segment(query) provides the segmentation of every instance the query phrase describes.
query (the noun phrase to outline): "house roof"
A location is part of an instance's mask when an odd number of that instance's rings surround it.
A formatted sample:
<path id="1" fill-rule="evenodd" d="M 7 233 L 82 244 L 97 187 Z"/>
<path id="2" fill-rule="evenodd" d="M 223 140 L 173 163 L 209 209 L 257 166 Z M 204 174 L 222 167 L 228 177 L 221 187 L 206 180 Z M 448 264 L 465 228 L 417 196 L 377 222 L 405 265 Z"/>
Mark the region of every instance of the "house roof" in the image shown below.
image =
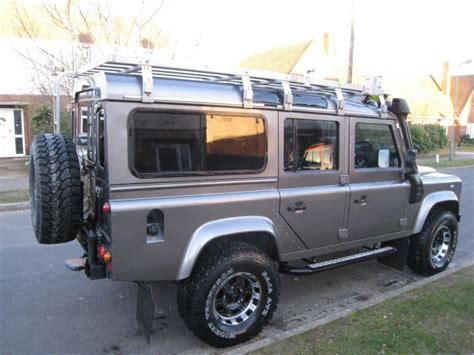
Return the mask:
<path id="1" fill-rule="evenodd" d="M 459 80 L 459 84 L 457 97 L 456 110 L 455 114 L 458 118 L 463 110 L 469 98 L 473 94 L 474 88 L 474 74 L 469 75 L 455 76 L 451 76 L 450 91 L 450 96 L 454 106 L 456 91 L 456 85 L 457 77 Z"/>
<path id="2" fill-rule="evenodd" d="M 290 74 L 293 69 L 300 60 L 312 42 L 312 40 L 303 42 L 295 43 L 281 47 L 275 48 L 248 56 L 241 61 L 239 66 L 245 68 L 252 69 Z"/>

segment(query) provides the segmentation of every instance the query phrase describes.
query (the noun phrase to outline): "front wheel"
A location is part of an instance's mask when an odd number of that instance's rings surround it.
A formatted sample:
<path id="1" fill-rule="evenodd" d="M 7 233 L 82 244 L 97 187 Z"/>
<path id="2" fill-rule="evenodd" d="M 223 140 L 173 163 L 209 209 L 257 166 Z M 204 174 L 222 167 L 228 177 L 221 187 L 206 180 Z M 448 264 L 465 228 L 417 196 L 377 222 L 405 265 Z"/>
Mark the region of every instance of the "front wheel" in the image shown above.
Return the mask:
<path id="1" fill-rule="evenodd" d="M 429 276 L 443 271 L 447 268 L 453 257 L 456 248 L 458 236 L 458 223 L 456 217 L 451 211 L 445 210 L 435 210 L 430 213 L 420 234 L 414 235 L 411 239 L 411 244 L 408 259 L 408 265 L 414 271 L 425 276 Z"/>
<path id="2" fill-rule="evenodd" d="M 214 249 L 198 262 L 190 278 L 180 283 L 178 290 L 178 306 L 179 312 L 188 328 L 199 338 L 208 344 L 218 347 L 231 346 L 245 341 L 258 334 L 269 321 L 277 305 L 279 294 L 279 276 L 273 261 L 259 249 L 244 243 L 232 243 Z"/>

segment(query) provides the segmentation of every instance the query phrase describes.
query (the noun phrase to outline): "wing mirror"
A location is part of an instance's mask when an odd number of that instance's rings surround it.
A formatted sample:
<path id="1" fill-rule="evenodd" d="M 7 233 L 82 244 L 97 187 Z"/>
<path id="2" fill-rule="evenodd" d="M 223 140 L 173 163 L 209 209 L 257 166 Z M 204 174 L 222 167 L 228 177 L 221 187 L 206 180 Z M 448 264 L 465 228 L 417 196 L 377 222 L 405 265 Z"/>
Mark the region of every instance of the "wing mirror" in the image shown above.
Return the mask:
<path id="1" fill-rule="evenodd" d="M 390 151 L 387 149 L 380 149 L 378 152 L 378 167 L 381 168 L 388 168 L 390 163 Z"/>
<path id="2" fill-rule="evenodd" d="M 412 149 L 409 149 L 405 155 L 404 169 L 404 173 L 408 175 L 413 174 L 417 172 L 416 157 L 416 151 Z"/>

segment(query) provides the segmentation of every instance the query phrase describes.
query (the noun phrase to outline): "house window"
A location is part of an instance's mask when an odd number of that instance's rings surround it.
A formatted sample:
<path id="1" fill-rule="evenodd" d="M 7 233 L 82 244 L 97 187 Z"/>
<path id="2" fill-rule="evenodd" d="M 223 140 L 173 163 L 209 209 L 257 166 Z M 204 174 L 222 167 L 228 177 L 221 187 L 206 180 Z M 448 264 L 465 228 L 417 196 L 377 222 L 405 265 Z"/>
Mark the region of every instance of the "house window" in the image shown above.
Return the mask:
<path id="1" fill-rule="evenodd" d="M 334 121 L 295 119 L 286 119 L 284 125 L 284 171 L 290 171 L 319 170 L 338 170 L 338 158 L 337 154 L 338 148 L 338 123 Z"/>
<path id="2" fill-rule="evenodd" d="M 264 118 L 253 116 L 248 116 L 152 111 L 136 111 L 132 116 L 129 124 L 131 156 L 131 169 L 134 174 L 140 177 L 173 176 L 202 175 L 238 173 L 257 173 L 263 170 L 266 159 L 266 146 L 265 123 Z"/>
<path id="3" fill-rule="evenodd" d="M 23 138 L 21 137 L 16 137 L 15 140 L 15 148 L 16 154 L 20 155 L 24 154 L 23 147 Z"/>
<path id="4" fill-rule="evenodd" d="M 20 110 L 15 110 L 13 111 L 14 115 L 14 131 L 15 135 L 22 135 L 23 133 L 22 115 L 22 111 Z"/>

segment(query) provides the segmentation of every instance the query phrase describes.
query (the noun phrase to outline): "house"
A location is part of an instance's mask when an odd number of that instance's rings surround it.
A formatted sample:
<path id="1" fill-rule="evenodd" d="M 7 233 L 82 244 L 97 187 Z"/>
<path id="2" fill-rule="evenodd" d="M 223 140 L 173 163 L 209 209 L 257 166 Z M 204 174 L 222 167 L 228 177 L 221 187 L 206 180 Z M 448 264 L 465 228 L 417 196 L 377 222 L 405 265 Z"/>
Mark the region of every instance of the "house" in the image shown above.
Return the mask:
<path id="1" fill-rule="evenodd" d="M 239 65 L 242 68 L 263 71 L 283 73 L 293 76 L 305 76 L 309 74 L 312 78 L 327 80 L 343 81 L 343 76 L 345 73 L 346 63 L 342 63 L 336 53 L 335 43 L 331 39 L 331 35 L 325 32 L 322 36 L 313 38 L 309 40 L 290 44 L 283 46 L 266 50 L 249 56 L 242 59 Z"/>
<path id="2" fill-rule="evenodd" d="M 30 102 L 26 101 L 24 97 L 20 97 L 1 95 L 0 100 L 0 158 L 4 158 L 24 156 L 29 154 L 29 149 L 31 142 L 31 132 L 30 121 L 28 117 Z"/>
<path id="3" fill-rule="evenodd" d="M 41 95 L 8 95 L 0 94 L 0 158 L 22 157 L 29 154 L 33 135 L 31 117 L 38 108 L 44 105 L 51 106 L 52 102 L 50 97 Z"/>
<path id="4" fill-rule="evenodd" d="M 309 75 L 313 78 L 328 80 L 345 81 L 345 76 L 347 64 L 340 56 L 336 56 L 336 46 L 329 33 L 324 33 L 322 37 L 317 37 L 310 40 L 295 43 L 280 47 L 269 49 L 243 58 L 240 63 L 240 67 L 254 70 L 275 72 L 287 74 L 294 76 L 305 76 Z M 446 128 L 446 132 L 450 137 L 454 118 L 454 108 L 456 80 L 457 76 L 450 76 L 449 63 L 445 62 L 443 68 L 442 78 L 439 83 L 433 75 L 422 74 L 409 78 L 413 85 L 406 85 L 407 75 L 394 80 L 396 85 L 399 89 L 403 88 L 404 98 L 409 101 L 413 114 L 408 117 L 411 122 L 417 124 L 438 124 Z M 459 75 L 458 100 L 456 106 L 456 141 L 459 141 L 462 135 L 467 134 L 474 138 L 474 99 L 473 93 L 474 75 Z M 394 79 L 392 74 L 392 87 Z"/>
<path id="5" fill-rule="evenodd" d="M 474 74 L 468 75 L 452 76 L 450 82 L 450 97 L 453 103 L 453 108 L 455 104 L 455 115 L 457 119 L 456 126 L 456 133 L 457 141 L 459 141 L 460 137 L 467 134 L 470 138 L 474 138 Z M 457 92 L 457 99 L 456 96 L 456 90 Z"/>

